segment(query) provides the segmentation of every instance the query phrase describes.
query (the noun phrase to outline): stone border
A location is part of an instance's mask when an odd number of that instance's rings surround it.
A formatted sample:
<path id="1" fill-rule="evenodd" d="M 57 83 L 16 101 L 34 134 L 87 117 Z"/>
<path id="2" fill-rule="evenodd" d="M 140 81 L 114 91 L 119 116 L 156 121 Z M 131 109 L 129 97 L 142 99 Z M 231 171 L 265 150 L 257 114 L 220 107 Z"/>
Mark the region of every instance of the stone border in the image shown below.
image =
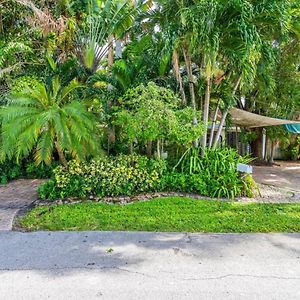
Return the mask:
<path id="1" fill-rule="evenodd" d="M 224 198 L 212 198 L 198 194 L 187 193 L 173 192 L 156 192 L 154 193 L 149 193 L 141 194 L 133 196 L 125 196 L 105 197 L 101 197 L 91 196 L 87 198 L 69 197 L 71 198 L 52 200 L 43 200 L 39 199 L 34 202 L 34 206 L 41 206 L 56 205 L 71 204 L 99 202 L 110 204 L 118 204 L 123 205 L 132 203 L 136 202 L 153 200 L 157 198 L 172 197 L 185 197 L 200 200 L 208 200 L 231 201 L 235 201 L 238 199 L 232 199 L 232 200 Z"/>

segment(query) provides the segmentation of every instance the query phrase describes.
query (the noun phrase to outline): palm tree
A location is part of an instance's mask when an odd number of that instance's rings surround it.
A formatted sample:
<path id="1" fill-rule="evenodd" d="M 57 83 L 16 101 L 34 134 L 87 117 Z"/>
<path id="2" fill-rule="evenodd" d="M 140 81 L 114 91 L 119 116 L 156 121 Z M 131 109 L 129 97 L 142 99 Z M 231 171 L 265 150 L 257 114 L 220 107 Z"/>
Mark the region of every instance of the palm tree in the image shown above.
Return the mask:
<path id="1" fill-rule="evenodd" d="M 38 83 L 33 87 L 24 88 L 19 94 L 11 97 L 7 106 L 3 107 L 0 111 L 1 129 L 1 145 L 0 152 L 2 160 L 15 157 L 17 161 L 35 151 L 35 160 L 37 164 L 45 163 L 50 164 L 52 160 L 55 149 L 62 164 L 67 165 L 66 152 L 72 157 L 81 160 L 88 156 L 96 153 L 97 149 L 96 123 L 93 114 L 88 112 L 84 104 L 78 101 L 74 95 L 74 91 L 82 86 L 75 80 L 71 81 L 68 85 L 62 87 L 58 77 L 53 77 L 50 87 L 43 83 Z"/>
<path id="2" fill-rule="evenodd" d="M 145 3 L 137 4 L 122 0 L 107 0 L 105 1 L 99 1 L 99 7 L 98 12 L 94 13 L 91 12 L 87 19 L 86 26 L 79 32 L 77 52 L 81 62 L 91 73 L 95 73 L 100 66 L 100 62 L 106 57 L 108 57 L 108 62 L 109 66 L 112 66 L 114 57 L 113 48 L 115 43 L 120 41 L 134 24 L 136 14 L 147 7 L 149 0 Z"/>
<path id="3" fill-rule="evenodd" d="M 227 1 L 225 8 L 221 13 L 220 20 L 223 20 L 224 31 L 222 33 L 220 41 L 220 51 L 218 59 L 233 86 L 231 98 L 235 101 L 229 101 L 225 106 L 217 133 L 214 138 L 213 148 L 217 147 L 228 114 L 231 107 L 236 105 L 235 95 L 241 87 L 245 93 L 249 91 L 253 92 L 253 85 L 255 81 L 260 81 L 259 85 L 268 78 L 269 82 L 272 82 L 272 74 L 269 69 L 274 65 L 276 49 L 275 45 L 280 43 L 285 40 L 284 36 L 289 32 L 294 32 L 291 23 L 291 12 L 289 14 L 290 4 L 285 1 L 250 2 L 252 3 L 232 1 Z M 270 90 L 273 84 L 269 84 L 269 87 L 265 87 L 265 91 Z M 263 74 L 263 79 L 258 77 L 258 73 Z M 230 23 L 225 21 L 230 19 Z M 265 14 L 266 10 L 270 13 Z"/>

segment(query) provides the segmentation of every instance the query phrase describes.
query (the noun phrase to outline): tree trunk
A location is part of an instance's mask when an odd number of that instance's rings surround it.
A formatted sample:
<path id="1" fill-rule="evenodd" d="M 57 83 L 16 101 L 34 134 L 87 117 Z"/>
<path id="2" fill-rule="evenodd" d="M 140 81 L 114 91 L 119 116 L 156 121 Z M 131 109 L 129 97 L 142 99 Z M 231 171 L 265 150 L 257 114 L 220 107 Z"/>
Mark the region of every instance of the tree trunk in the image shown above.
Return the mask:
<path id="1" fill-rule="evenodd" d="M 271 146 L 270 157 L 269 162 L 272 164 L 274 164 L 274 150 L 276 143 L 273 141 L 271 141 Z"/>
<path id="2" fill-rule="evenodd" d="M 217 146 L 221 135 L 222 133 L 223 127 L 225 123 L 229 110 L 230 109 L 225 109 L 227 110 L 223 113 L 222 118 L 220 122 L 218 130 L 214 140 L 213 147 L 211 148 L 216 149 Z"/>
<path id="3" fill-rule="evenodd" d="M 129 147 L 129 152 L 131 156 L 133 153 L 133 142 L 130 142 Z"/>
<path id="4" fill-rule="evenodd" d="M 194 80 L 192 72 L 192 63 L 190 55 L 188 54 L 187 53 L 185 49 L 183 49 L 183 53 L 186 66 L 188 75 L 189 82 L 189 86 L 191 101 L 191 105 L 193 109 L 195 114 L 192 121 L 194 126 L 198 124 L 198 121 L 196 115 L 196 111 L 197 111 L 196 107 L 196 103 L 194 85 Z M 194 147 L 198 147 L 198 140 L 195 140 L 193 144 L 194 144 Z"/>
<path id="5" fill-rule="evenodd" d="M 111 45 L 108 50 L 108 67 L 111 68 L 113 64 L 114 60 L 114 52 L 113 41 L 113 37 L 111 34 L 108 38 L 108 43 L 111 44 Z"/>
<path id="6" fill-rule="evenodd" d="M 157 158 L 160 159 L 161 158 L 160 143 L 160 139 L 158 139 L 157 142 Z"/>
<path id="7" fill-rule="evenodd" d="M 188 75 L 189 82 L 189 86 L 191 101 L 191 105 L 194 110 L 195 112 L 196 110 L 196 104 L 195 95 L 194 84 L 194 80 L 192 72 L 192 63 L 190 55 L 188 54 L 187 53 L 185 49 L 183 49 L 183 53 L 186 66 Z"/>
<path id="8" fill-rule="evenodd" d="M 224 112 L 222 118 L 216 135 L 214 141 L 213 145 L 213 149 L 215 149 L 216 148 L 220 138 L 223 128 L 224 125 L 228 114 L 229 112 L 229 108 L 231 107 L 228 107 Z M 232 95 L 234 96 L 236 93 L 241 81 L 241 75 L 240 75 L 234 87 Z"/>
<path id="9" fill-rule="evenodd" d="M 179 59 L 178 54 L 176 50 L 175 51 L 174 49 L 172 58 L 173 68 L 174 74 L 177 82 L 179 86 L 179 90 L 182 100 L 182 105 L 185 106 L 187 105 L 186 97 L 183 85 L 183 82 L 182 77 L 180 72 Z"/>
<path id="10" fill-rule="evenodd" d="M 263 128 L 258 128 L 255 130 L 257 133 L 257 139 L 253 141 L 251 146 L 252 150 L 252 155 L 260 160 L 262 160 L 264 159 L 263 155 L 262 151 L 263 153 Z"/>
<path id="11" fill-rule="evenodd" d="M 215 126 L 217 121 L 218 111 L 219 113 L 219 108 L 220 100 L 219 100 L 217 105 L 213 120 L 212 125 L 211 131 L 210 134 L 209 144 L 209 148 L 213 147 L 212 146 L 214 136 Z"/>
<path id="12" fill-rule="evenodd" d="M 152 141 L 150 140 L 148 141 L 147 142 L 146 149 L 147 157 L 150 158 L 151 158 L 152 154 Z"/>
<path id="13" fill-rule="evenodd" d="M 68 166 L 68 163 L 66 159 L 62 149 L 58 143 L 59 142 L 55 142 L 55 146 L 59 157 L 60 162 L 66 167 Z"/>
<path id="14" fill-rule="evenodd" d="M 207 138 L 208 126 L 209 108 L 210 104 L 211 86 L 211 79 L 210 75 L 208 79 L 207 77 L 207 84 L 206 88 L 204 105 L 203 114 L 204 132 L 204 133 L 201 140 L 201 150 L 203 156 L 207 145 Z"/>

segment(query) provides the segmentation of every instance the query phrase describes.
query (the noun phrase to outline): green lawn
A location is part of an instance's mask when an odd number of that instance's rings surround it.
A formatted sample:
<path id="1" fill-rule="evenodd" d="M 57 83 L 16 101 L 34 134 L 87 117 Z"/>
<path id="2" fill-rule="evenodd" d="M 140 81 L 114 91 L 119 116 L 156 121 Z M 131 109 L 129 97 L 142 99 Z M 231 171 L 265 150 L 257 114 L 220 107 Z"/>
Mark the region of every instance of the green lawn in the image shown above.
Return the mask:
<path id="1" fill-rule="evenodd" d="M 139 202 L 127 205 L 111 205 L 99 203 L 83 203 L 79 204 L 42 207 L 35 208 L 19 221 L 23 228 L 29 230 L 122 230 L 145 231 L 163 231 L 212 232 L 300 232 L 300 204 L 258 204 L 254 203 L 248 204 L 229 202 L 195 200 L 188 198 L 171 197 L 158 199 L 146 202 Z"/>

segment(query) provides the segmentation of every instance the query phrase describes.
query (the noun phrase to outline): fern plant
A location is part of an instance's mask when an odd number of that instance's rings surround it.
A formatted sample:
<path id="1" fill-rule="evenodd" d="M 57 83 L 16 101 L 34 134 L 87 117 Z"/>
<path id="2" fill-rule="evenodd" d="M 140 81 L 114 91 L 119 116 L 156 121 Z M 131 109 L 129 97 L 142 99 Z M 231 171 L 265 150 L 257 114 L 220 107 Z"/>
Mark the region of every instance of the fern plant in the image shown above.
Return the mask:
<path id="1" fill-rule="evenodd" d="M 67 164 L 66 155 L 66 151 L 71 157 L 81 160 L 88 156 L 96 153 L 97 148 L 96 122 L 92 113 L 88 112 L 84 104 L 76 99 L 74 91 L 82 86 L 75 80 L 71 81 L 68 85 L 62 86 L 58 77 L 56 75 L 49 86 L 43 83 L 38 82 L 33 86 L 24 87 L 17 95 L 12 95 L 7 105 L 0 110 L 1 126 L 1 161 L 15 157 L 19 162 L 20 158 L 28 156 L 33 150 L 35 153 L 35 160 L 37 164 L 43 163 L 50 164 L 55 150 L 58 154 L 60 161 L 65 165 Z"/>

